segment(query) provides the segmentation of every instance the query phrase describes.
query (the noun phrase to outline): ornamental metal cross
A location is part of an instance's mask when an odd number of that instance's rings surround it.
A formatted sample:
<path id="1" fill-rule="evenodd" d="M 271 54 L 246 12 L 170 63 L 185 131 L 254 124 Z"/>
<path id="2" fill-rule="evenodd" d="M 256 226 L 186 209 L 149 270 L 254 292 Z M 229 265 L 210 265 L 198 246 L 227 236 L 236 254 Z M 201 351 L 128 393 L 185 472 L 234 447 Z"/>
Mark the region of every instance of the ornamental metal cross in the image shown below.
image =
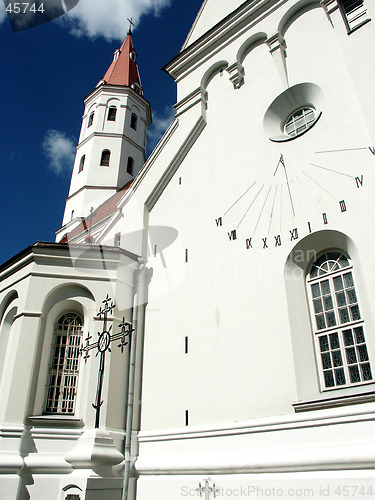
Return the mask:
<path id="1" fill-rule="evenodd" d="M 90 356 L 88 352 L 93 349 L 97 349 L 96 356 L 100 355 L 98 378 L 95 404 L 91 404 L 96 411 L 95 428 L 99 428 L 100 413 L 100 409 L 103 402 L 101 398 L 104 374 L 105 359 L 105 355 L 107 351 L 111 352 L 110 345 L 112 341 L 120 340 L 120 344 L 116 347 L 120 347 L 122 352 L 127 344 L 131 342 L 131 333 L 135 330 L 131 328 L 131 323 L 126 323 L 124 317 L 122 318 L 122 322 L 118 325 L 121 329 L 119 333 L 111 334 L 112 325 L 108 326 L 108 314 L 116 307 L 108 294 L 103 302 L 104 306 L 100 306 L 98 315 L 103 321 L 103 328 L 102 333 L 98 332 L 98 340 L 91 344 L 89 342 L 92 338 L 89 333 L 86 339 L 85 338 L 86 345 L 81 347 L 80 352 L 81 354 L 86 353 L 83 357 L 85 364 Z M 127 336 L 129 336 L 129 341 L 127 341 Z"/>
<path id="2" fill-rule="evenodd" d="M 204 493 L 205 497 L 205 500 L 209 500 L 211 493 L 212 493 L 215 499 L 217 495 L 220 491 L 220 489 L 213 483 L 211 488 L 210 484 L 211 478 L 206 478 L 208 479 L 203 480 L 204 484 L 203 488 L 201 482 L 199 484 L 199 488 L 196 490 L 198 494 L 202 497 Z"/>

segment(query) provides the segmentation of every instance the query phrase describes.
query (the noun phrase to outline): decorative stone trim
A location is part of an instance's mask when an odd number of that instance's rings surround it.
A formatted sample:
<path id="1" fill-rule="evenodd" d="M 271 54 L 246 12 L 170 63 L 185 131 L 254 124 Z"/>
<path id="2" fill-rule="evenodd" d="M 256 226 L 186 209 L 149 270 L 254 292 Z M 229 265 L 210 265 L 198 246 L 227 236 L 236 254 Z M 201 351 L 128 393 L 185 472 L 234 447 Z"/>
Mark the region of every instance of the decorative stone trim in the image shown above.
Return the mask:
<path id="1" fill-rule="evenodd" d="M 232 83 L 234 87 L 234 89 L 239 89 L 244 83 L 244 67 L 238 62 L 237 62 L 226 68 L 226 70 L 229 74 L 231 78 L 229 78 Z"/>

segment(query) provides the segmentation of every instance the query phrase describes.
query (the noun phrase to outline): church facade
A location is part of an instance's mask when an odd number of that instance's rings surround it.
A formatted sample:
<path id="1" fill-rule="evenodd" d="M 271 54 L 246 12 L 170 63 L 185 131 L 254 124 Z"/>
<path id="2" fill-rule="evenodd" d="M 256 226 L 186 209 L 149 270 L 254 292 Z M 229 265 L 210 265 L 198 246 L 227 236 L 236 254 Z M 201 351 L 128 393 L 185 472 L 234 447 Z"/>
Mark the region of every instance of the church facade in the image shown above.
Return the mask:
<path id="1" fill-rule="evenodd" d="M 375 273 L 371 266 L 375 243 L 373 233 L 375 174 L 375 106 L 373 92 L 375 44 L 374 9 L 368 0 L 205 0 L 179 54 L 164 67 L 177 83 L 176 117 L 148 159 L 144 160 L 151 107 L 144 96 L 130 33 L 101 81 L 86 98 L 84 116 L 63 222 L 54 243 L 37 242 L 1 266 L 0 311 L 0 497 L 8 500 L 55 498 L 59 500 L 154 499 L 287 496 L 364 498 L 375 495 L 375 316 Z"/>

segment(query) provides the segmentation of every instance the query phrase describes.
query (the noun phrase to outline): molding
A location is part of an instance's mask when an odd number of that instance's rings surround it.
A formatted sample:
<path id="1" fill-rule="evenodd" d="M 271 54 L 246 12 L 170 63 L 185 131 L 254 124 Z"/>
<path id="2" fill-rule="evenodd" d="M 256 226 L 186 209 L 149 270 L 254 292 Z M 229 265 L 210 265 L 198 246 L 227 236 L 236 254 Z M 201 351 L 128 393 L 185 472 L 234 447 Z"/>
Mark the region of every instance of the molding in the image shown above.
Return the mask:
<path id="1" fill-rule="evenodd" d="M 230 77 L 229 79 L 232 83 L 235 90 L 241 88 L 244 83 L 244 69 L 243 65 L 238 62 L 236 62 L 226 68 L 226 71 L 229 73 Z"/>
<path id="2" fill-rule="evenodd" d="M 31 317 L 38 318 L 43 317 L 43 313 L 41 312 L 29 312 L 25 311 L 23 312 L 18 313 L 20 314 L 15 315 L 14 320 L 18 319 L 22 317 Z M 30 275 L 32 275 L 31 273 Z"/>
<path id="3" fill-rule="evenodd" d="M 191 148 L 206 126 L 206 121 L 204 117 L 200 116 L 196 123 L 180 147 L 157 184 L 155 186 L 153 191 L 146 200 L 145 205 L 150 212 L 154 207 L 164 190 Z"/>
<path id="4" fill-rule="evenodd" d="M 77 151 L 90 140 L 94 137 L 100 137 L 115 138 L 124 140 L 131 145 L 136 148 L 144 154 L 145 154 L 145 147 L 140 146 L 140 145 L 135 142 L 130 138 L 124 134 L 119 133 L 115 132 L 100 132 L 96 131 L 94 132 L 93 132 L 80 142 L 76 147 Z M 98 166 L 102 166 L 100 165 L 98 164 Z"/>
<path id="5" fill-rule="evenodd" d="M 294 408 L 296 412 L 310 411 L 315 410 L 331 408 L 364 403 L 370 403 L 375 402 L 375 391 L 371 391 L 366 393 L 340 396 L 336 397 L 322 398 L 312 400 L 300 401 L 293 404 L 293 408 Z"/>
<path id="6" fill-rule="evenodd" d="M 297 413 L 275 417 L 271 417 L 257 418 L 246 422 L 236 423 L 226 426 L 218 426 L 187 428 L 186 427 L 160 431 L 141 431 L 138 435 L 138 441 L 142 443 L 162 441 L 210 438 L 257 433 L 291 430 L 324 426 L 340 423 L 341 424 L 357 422 L 375 421 L 375 404 L 371 403 L 367 403 L 362 407 L 341 407 L 325 409 L 302 413 Z"/>
<path id="7" fill-rule="evenodd" d="M 72 434 L 72 429 L 77 428 L 81 428 L 84 426 L 84 422 L 81 418 L 72 416 L 58 415 L 39 415 L 34 416 L 29 416 L 28 419 L 31 423 L 33 427 L 32 426 L 31 432 L 34 437 L 41 432 L 37 429 L 43 426 L 43 433 L 52 434 L 57 433 L 63 435 Z M 47 431 L 46 428 L 50 427 L 51 429 Z M 70 429 L 65 431 L 62 429 Z M 81 431 L 78 432 L 81 434 Z"/>
<path id="8" fill-rule="evenodd" d="M 184 48 L 178 55 L 165 65 L 163 69 L 168 72 L 177 82 L 186 74 L 192 71 L 194 67 L 201 64 L 241 35 L 251 29 L 262 20 L 269 16 L 289 0 L 278 0 L 271 2 L 268 0 L 256 0 L 252 2 L 245 2 L 234 11 L 210 29 L 204 34 L 190 45 Z"/>
<path id="9" fill-rule="evenodd" d="M 199 87 L 193 91 L 187 96 L 177 103 L 176 103 L 174 107 L 176 110 L 176 117 L 178 117 L 190 109 L 197 104 L 202 104 L 205 106 L 207 105 L 208 95 L 207 91 L 203 87 Z"/>

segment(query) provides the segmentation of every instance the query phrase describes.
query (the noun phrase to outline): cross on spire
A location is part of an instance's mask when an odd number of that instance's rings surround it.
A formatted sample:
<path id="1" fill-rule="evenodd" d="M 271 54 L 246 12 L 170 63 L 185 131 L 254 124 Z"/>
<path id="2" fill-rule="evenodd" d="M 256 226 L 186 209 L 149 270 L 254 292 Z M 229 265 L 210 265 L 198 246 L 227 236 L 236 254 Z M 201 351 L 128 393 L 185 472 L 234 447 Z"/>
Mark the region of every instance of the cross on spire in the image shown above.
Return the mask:
<path id="1" fill-rule="evenodd" d="M 128 17 L 127 19 L 129 22 L 130 23 L 128 33 L 130 36 L 132 33 L 132 26 L 135 27 L 135 25 L 132 20 L 132 18 L 129 19 Z"/>

